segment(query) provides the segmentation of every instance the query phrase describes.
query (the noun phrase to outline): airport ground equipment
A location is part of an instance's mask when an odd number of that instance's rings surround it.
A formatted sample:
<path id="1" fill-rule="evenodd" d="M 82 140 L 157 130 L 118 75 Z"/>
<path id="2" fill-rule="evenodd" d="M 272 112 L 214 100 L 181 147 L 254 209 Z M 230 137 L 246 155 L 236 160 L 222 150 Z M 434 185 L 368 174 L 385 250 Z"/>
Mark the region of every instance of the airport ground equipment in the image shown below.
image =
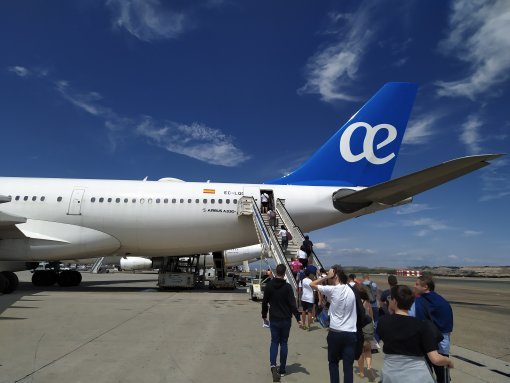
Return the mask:
<path id="1" fill-rule="evenodd" d="M 195 287 L 198 281 L 199 260 L 200 256 L 189 256 L 185 257 L 162 257 L 154 258 L 153 263 L 154 267 L 159 269 L 158 276 L 158 285 L 160 289 L 179 288 L 186 289 L 190 289 Z"/>
<path id="2" fill-rule="evenodd" d="M 92 273 L 98 273 L 98 272 L 102 265 L 105 257 L 100 257 L 98 258 L 97 258 L 92 267 L 91 272 Z"/>
<path id="3" fill-rule="evenodd" d="M 212 289 L 236 289 L 236 281 L 234 276 L 227 273 L 223 252 L 213 252 L 213 260 L 215 271 L 215 277 L 209 281 L 209 287 Z"/>

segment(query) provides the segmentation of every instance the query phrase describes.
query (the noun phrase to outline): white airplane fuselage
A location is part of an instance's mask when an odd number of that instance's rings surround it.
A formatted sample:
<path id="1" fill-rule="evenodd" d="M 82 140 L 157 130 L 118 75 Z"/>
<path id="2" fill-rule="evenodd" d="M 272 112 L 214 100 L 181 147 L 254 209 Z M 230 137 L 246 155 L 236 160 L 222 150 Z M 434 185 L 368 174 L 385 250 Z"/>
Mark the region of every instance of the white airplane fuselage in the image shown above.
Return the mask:
<path id="1" fill-rule="evenodd" d="M 297 225 L 305 232 L 317 229 L 387 207 L 376 204 L 352 214 L 343 214 L 333 207 L 332 196 L 339 187 L 243 184 L 154 181 L 135 181 L 23 178 L 0 178 L 0 194 L 11 196 L 11 202 L 0 204 L 0 212 L 17 217 L 25 217 L 28 221 L 15 225 L 24 236 L 13 235 L 0 241 L 0 261 L 31 261 L 87 258 L 112 254 L 138 256 L 172 256 L 196 254 L 251 245 L 258 242 L 251 217 L 237 215 L 237 201 L 243 196 L 253 196 L 260 201 L 260 190 L 272 190 L 275 199 L 285 200 L 285 205 Z"/>

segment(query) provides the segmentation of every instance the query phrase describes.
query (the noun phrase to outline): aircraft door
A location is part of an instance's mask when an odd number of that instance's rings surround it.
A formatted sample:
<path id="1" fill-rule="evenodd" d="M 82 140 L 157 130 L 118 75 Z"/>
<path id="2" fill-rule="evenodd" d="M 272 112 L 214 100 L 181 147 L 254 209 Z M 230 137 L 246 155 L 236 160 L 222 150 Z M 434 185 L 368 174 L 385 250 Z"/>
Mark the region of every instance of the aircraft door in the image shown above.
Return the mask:
<path id="1" fill-rule="evenodd" d="M 260 209 L 260 188 L 256 186 L 247 186 L 249 187 L 244 187 L 243 191 L 243 195 L 247 197 L 254 197 L 254 198 L 256 202 Z"/>
<path id="2" fill-rule="evenodd" d="M 68 210 L 68 215 L 81 215 L 81 205 L 83 197 L 85 190 L 83 189 L 74 189 L 71 198 Z"/>

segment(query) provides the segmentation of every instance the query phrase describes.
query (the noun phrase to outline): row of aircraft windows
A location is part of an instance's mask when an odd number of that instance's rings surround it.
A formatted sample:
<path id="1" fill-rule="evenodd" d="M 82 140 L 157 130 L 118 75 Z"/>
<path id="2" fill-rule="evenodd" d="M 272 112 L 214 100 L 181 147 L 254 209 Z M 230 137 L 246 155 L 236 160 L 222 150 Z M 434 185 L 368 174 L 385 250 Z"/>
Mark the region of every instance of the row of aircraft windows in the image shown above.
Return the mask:
<path id="1" fill-rule="evenodd" d="M 179 202 L 180 203 L 193 203 L 193 200 L 196 204 L 200 203 L 200 199 L 185 199 L 181 198 L 179 200 L 175 198 L 171 199 L 165 198 L 164 199 L 158 198 L 154 199 L 150 198 L 146 199 L 142 198 L 138 199 L 134 198 L 130 201 L 135 204 L 137 201 L 142 204 L 146 202 L 150 204 L 154 202 L 158 204 L 162 203 L 167 204 L 170 202 L 174 204 Z M 92 197 L 90 201 L 93 203 L 97 202 L 101 203 L 106 202 L 110 203 L 114 201 L 114 198 L 107 198 L 99 197 L 101 198 Z M 116 203 L 121 203 L 122 200 L 125 204 L 129 202 L 129 198 L 120 199 L 122 198 L 115 198 L 115 204 Z M 231 199 L 217 199 L 218 204 L 222 204 L 224 201 L 227 205 L 231 203 Z M 212 204 L 216 203 L 216 199 L 203 199 L 202 201 L 205 205 L 209 202 Z M 237 204 L 237 199 L 233 199 L 232 203 Z"/>
<path id="2" fill-rule="evenodd" d="M 15 200 L 18 201 L 22 199 L 23 201 L 27 201 L 30 199 L 33 201 L 37 201 L 38 196 L 32 196 L 31 198 L 28 196 L 20 197 L 22 196 L 17 196 L 16 195 Z M 41 201 L 45 201 L 46 197 L 44 196 L 40 196 L 39 199 Z M 57 200 L 57 202 L 61 202 L 62 201 L 62 197 L 58 197 Z"/>
<path id="3" fill-rule="evenodd" d="M 138 199 L 134 198 L 130 201 L 135 204 L 137 201 L 142 204 L 146 202 L 150 204 L 154 202 L 158 204 L 162 203 L 167 204 L 171 201 L 171 203 L 177 203 L 178 200 L 180 203 L 193 203 L 193 199 L 182 199 L 177 200 L 176 198 L 171 199 L 165 198 L 164 199 L 158 198 L 154 199 L 150 198 L 146 199 L 142 198 Z M 113 198 L 105 198 L 101 197 L 99 198 L 93 197 L 89 200 L 93 203 L 97 201 L 100 203 L 106 202 L 110 203 L 113 202 Z M 15 198 L 16 202 L 21 200 L 26 201 L 30 200 L 33 201 L 37 201 L 38 197 L 33 195 L 32 197 L 26 196 L 22 197 L 17 195 Z M 237 204 L 238 200 L 236 199 L 231 200 L 229 199 L 217 199 L 218 204 L 223 204 L 224 201 L 227 204 L 234 203 L 232 204 Z M 205 205 L 209 202 L 213 204 L 217 203 L 215 199 L 203 199 L 202 201 Z M 42 196 L 38 198 L 42 202 L 46 201 L 46 196 Z M 115 198 L 115 203 L 121 203 L 121 198 Z M 129 198 L 124 198 L 123 200 L 124 204 L 129 202 Z M 61 202 L 63 199 L 60 195 L 57 199 L 57 202 Z M 196 204 L 200 203 L 200 199 L 196 198 L 194 201 Z"/>

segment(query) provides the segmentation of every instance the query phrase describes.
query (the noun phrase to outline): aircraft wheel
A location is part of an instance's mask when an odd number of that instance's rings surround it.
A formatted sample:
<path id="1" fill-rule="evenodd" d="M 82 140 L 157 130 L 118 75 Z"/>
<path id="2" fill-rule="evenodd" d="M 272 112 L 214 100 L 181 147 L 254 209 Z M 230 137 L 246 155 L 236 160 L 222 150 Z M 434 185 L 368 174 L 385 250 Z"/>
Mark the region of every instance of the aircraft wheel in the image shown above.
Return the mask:
<path id="1" fill-rule="evenodd" d="M 58 276 L 57 273 L 51 270 L 38 270 L 40 271 L 35 271 L 32 277 L 32 283 L 36 286 L 50 286 L 54 285 L 57 281 Z"/>
<path id="2" fill-rule="evenodd" d="M 73 274 L 74 275 L 73 286 L 77 286 L 81 283 L 82 279 L 82 274 L 78 271 L 71 271 Z"/>
<path id="3" fill-rule="evenodd" d="M 59 273 L 57 278 L 57 282 L 59 286 L 64 287 L 68 287 L 73 285 L 73 276 L 74 276 L 70 271 L 66 270 Z"/>
<path id="4" fill-rule="evenodd" d="M 6 278 L 8 282 L 8 286 L 1 291 L 4 293 L 10 293 L 16 290 L 19 284 L 19 280 L 17 276 L 14 272 L 8 271 L 4 271 L 0 273 Z"/>

